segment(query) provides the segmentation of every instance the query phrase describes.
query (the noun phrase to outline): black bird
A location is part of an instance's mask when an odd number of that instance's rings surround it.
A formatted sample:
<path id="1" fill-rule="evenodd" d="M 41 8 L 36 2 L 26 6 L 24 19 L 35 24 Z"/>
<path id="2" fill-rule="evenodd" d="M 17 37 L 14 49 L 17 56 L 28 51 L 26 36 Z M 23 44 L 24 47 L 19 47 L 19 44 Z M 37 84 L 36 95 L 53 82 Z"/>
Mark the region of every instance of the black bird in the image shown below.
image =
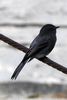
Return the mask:
<path id="1" fill-rule="evenodd" d="M 32 42 L 30 46 L 29 50 L 25 55 L 23 59 L 14 72 L 11 78 L 12 79 L 16 79 L 18 75 L 26 63 L 27 62 L 31 61 L 33 58 L 37 58 L 40 59 L 44 57 L 50 53 L 54 47 L 56 42 L 56 29 L 60 27 L 59 26 L 55 26 L 51 24 L 48 24 L 44 25 L 40 31 L 40 32 L 37 36 Z"/>

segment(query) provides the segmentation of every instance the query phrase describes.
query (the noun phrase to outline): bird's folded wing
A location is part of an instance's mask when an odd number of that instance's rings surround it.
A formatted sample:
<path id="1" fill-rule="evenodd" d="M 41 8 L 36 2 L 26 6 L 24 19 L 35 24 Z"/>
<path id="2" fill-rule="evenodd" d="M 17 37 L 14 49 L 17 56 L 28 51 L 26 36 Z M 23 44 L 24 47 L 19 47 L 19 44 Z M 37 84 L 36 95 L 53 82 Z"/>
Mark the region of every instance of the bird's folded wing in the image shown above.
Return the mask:
<path id="1" fill-rule="evenodd" d="M 31 51 L 29 52 L 28 57 L 31 57 L 35 55 L 44 48 L 48 47 L 48 42 L 47 41 L 42 43 L 36 44 L 36 46 L 31 47 Z"/>

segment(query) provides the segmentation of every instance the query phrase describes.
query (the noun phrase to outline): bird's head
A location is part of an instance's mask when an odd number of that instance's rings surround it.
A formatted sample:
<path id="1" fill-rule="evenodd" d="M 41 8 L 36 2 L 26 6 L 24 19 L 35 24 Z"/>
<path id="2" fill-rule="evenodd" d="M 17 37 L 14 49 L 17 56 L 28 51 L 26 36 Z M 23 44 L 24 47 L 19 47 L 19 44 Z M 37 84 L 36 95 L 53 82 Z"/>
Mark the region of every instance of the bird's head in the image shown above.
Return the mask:
<path id="1" fill-rule="evenodd" d="M 55 33 L 56 35 L 56 29 L 60 27 L 59 26 L 55 26 L 51 24 L 47 24 L 45 25 L 41 28 L 40 33 L 42 34 L 46 33 L 45 34 Z"/>

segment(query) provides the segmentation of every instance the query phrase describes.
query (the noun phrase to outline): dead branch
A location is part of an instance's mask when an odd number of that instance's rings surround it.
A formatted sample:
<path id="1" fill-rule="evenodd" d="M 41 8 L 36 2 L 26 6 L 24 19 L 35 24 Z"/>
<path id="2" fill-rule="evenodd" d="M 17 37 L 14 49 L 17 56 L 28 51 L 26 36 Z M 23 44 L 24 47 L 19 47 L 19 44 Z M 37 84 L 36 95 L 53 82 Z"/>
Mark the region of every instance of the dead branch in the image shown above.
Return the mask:
<path id="1" fill-rule="evenodd" d="M 20 44 L 9 38 L 1 34 L 0 35 L 0 40 L 1 40 L 10 45 L 17 49 L 18 49 L 26 53 L 29 49 L 26 47 Z M 66 74 L 67 74 L 67 68 L 53 61 L 47 57 L 40 59 L 37 60 L 43 61 L 42 62 L 47 64 L 52 67 Z"/>

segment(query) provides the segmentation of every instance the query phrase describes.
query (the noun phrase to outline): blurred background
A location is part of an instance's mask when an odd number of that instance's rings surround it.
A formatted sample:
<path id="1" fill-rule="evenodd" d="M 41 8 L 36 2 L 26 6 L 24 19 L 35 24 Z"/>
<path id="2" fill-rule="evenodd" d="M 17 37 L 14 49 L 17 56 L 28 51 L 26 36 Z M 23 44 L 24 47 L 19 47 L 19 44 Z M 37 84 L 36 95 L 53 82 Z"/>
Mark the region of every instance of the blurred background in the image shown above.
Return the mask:
<path id="1" fill-rule="evenodd" d="M 29 47 L 29 46 L 32 41 L 36 36 L 39 32 L 41 28 L 44 24 L 48 24 L 48 23 L 61 26 L 62 27 L 57 30 L 57 42 L 55 47 L 52 51 L 48 56 L 49 58 L 66 67 L 67 65 L 67 0 L 25 0 L 0 0 L 0 33 L 16 41 L 25 46 Z M 37 100 L 51 100 L 57 98 L 57 100 L 60 98 L 65 99 L 67 99 L 67 75 L 66 75 L 51 67 L 35 59 L 34 59 L 29 63 L 27 63 L 16 80 L 11 80 L 11 76 L 15 69 L 21 61 L 24 55 L 24 53 L 16 49 L 1 41 L 0 42 L 0 100 L 23 100 L 30 100 L 34 99 Z"/>

